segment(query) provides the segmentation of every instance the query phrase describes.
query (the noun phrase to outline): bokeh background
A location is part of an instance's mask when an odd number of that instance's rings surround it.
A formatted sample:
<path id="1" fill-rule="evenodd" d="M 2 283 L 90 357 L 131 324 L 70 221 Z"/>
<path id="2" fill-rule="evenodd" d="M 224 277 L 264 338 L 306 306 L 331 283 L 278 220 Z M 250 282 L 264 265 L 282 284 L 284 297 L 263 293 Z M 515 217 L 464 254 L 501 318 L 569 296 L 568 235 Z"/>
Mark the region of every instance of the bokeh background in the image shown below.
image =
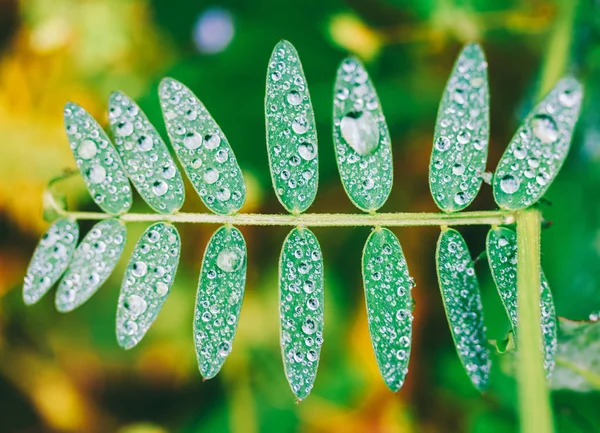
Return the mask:
<path id="1" fill-rule="evenodd" d="M 42 216 L 42 193 L 50 178 L 75 165 L 62 126 L 62 107 L 67 100 L 77 101 L 105 124 L 109 92 L 119 89 L 134 97 L 164 134 L 156 88 L 163 75 L 182 80 L 202 99 L 229 138 L 250 188 L 244 212 L 283 213 L 270 185 L 266 153 L 263 108 L 266 67 L 273 46 L 281 37 L 291 41 L 300 53 L 315 109 L 320 145 L 320 190 L 311 212 L 356 212 L 344 193 L 336 171 L 331 135 L 332 87 L 337 65 L 349 52 L 362 58 L 375 81 L 393 139 L 395 187 L 382 211 L 436 211 L 428 190 L 427 172 L 437 105 L 455 57 L 463 43 L 479 40 L 487 52 L 490 74 L 492 126 L 488 170 L 492 170 L 517 126 L 534 102 L 566 73 L 580 77 L 587 87 L 584 109 L 566 166 L 548 193 L 543 215 L 550 223 L 543 234 L 543 262 L 561 316 L 582 320 L 600 309 L 600 0 L 517 1 L 513 0 L 246 0 L 213 2 L 184 0 L 0 0 L 0 432 L 108 432 L 131 433 L 196 432 L 511 432 L 517 429 L 515 381 L 495 362 L 491 389 L 482 396 L 472 387 L 456 355 L 445 318 L 433 266 L 437 228 L 396 229 L 417 284 L 413 347 L 408 380 L 399 394 L 390 393 L 379 376 L 368 335 L 359 263 L 368 228 L 314 229 L 323 247 L 326 280 L 325 341 L 315 387 L 310 397 L 297 405 L 284 377 L 278 341 L 277 257 L 287 228 L 243 228 L 249 247 L 248 283 L 234 348 L 218 377 L 203 383 L 197 369 L 191 327 L 197 278 L 204 247 L 215 226 L 180 225 L 184 252 L 174 287 L 156 323 L 139 346 L 127 353 L 117 346 L 114 333 L 116 303 L 125 259 L 100 291 L 85 305 L 66 315 L 55 312 L 51 294 L 29 309 L 21 300 L 22 277 L 38 238 L 47 226 Z M 600 432 L 600 394 L 560 391 L 552 395 L 559 432 Z M 484 259 L 478 264 L 489 339 L 504 339 L 509 327 Z M 73 209 L 94 210 L 79 176 L 59 185 Z M 462 229 L 475 257 L 484 250 L 485 228 Z M 493 209 L 491 188 L 486 184 L 471 209 Z M 204 211 L 190 185 L 184 211 Z M 127 256 L 145 226 L 133 223 L 129 228 Z M 134 210 L 148 210 L 139 199 Z"/>

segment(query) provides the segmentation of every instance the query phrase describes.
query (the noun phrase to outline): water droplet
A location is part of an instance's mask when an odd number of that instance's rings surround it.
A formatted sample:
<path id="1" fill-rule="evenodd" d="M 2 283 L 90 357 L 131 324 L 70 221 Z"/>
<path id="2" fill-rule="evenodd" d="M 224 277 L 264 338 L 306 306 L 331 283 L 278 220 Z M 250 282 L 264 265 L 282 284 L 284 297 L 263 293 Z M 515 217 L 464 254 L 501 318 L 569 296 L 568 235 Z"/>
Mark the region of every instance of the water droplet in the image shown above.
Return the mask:
<path id="1" fill-rule="evenodd" d="M 468 199 L 467 195 L 463 192 L 457 192 L 454 197 L 454 201 L 457 205 L 461 206 L 467 203 Z"/>
<path id="2" fill-rule="evenodd" d="M 196 149 L 201 146 L 203 141 L 202 137 L 199 133 L 195 132 L 191 132 L 193 133 L 187 133 L 183 140 L 183 144 L 186 148 L 191 150 Z"/>
<path id="3" fill-rule="evenodd" d="M 228 159 L 228 151 L 225 149 L 221 149 L 216 153 L 215 158 L 217 162 L 222 163 L 226 162 Z"/>
<path id="4" fill-rule="evenodd" d="M 218 354 L 223 357 L 228 355 L 229 354 L 231 350 L 231 346 L 229 342 L 225 341 L 224 341 L 220 343 L 218 347 Z"/>
<path id="5" fill-rule="evenodd" d="M 307 132 L 309 127 L 308 121 L 304 115 L 300 115 L 293 121 L 292 126 L 293 131 L 298 134 L 303 134 Z"/>
<path id="6" fill-rule="evenodd" d="M 146 152 L 152 149 L 153 145 L 153 141 L 151 137 L 143 135 L 138 138 L 137 143 L 138 147 L 140 151 Z"/>
<path id="7" fill-rule="evenodd" d="M 435 145 L 437 150 L 442 152 L 448 150 L 450 146 L 450 140 L 445 136 L 440 136 L 436 141 Z"/>
<path id="8" fill-rule="evenodd" d="M 302 100 L 302 98 L 298 91 L 292 90 L 287 95 L 287 100 L 291 105 L 295 106 L 300 104 Z"/>
<path id="9" fill-rule="evenodd" d="M 166 179 L 170 179 L 174 177 L 177 171 L 176 167 L 173 165 L 169 164 L 162 166 L 162 176 Z"/>
<path id="10" fill-rule="evenodd" d="M 121 122 L 117 124 L 116 129 L 116 134 L 122 137 L 124 137 L 128 136 L 132 134 L 134 128 L 132 123 L 128 121 L 124 121 L 126 122 Z"/>
<path id="11" fill-rule="evenodd" d="M 168 190 L 168 184 L 165 182 L 161 180 L 156 180 L 158 181 L 154 181 L 152 186 L 152 190 L 155 195 L 160 196 L 164 195 Z"/>
<path id="12" fill-rule="evenodd" d="M 531 121 L 531 126 L 533 133 L 541 142 L 545 144 L 549 144 L 553 143 L 558 139 L 559 135 L 558 128 L 554 120 L 551 116 L 544 114 L 540 114 L 533 117 Z"/>
<path id="13" fill-rule="evenodd" d="M 463 175 L 465 171 L 465 166 L 461 163 L 455 163 L 452 167 L 452 173 L 455 175 Z"/>
<path id="14" fill-rule="evenodd" d="M 515 177 L 512 175 L 506 175 L 500 179 L 500 186 L 503 191 L 508 194 L 513 194 L 519 189 L 520 183 L 519 179 Z"/>
<path id="15" fill-rule="evenodd" d="M 469 141 L 471 136 L 469 132 L 465 130 L 463 130 L 457 135 L 457 139 L 458 143 L 463 144 L 467 144 Z"/>
<path id="16" fill-rule="evenodd" d="M 217 257 L 216 262 L 217 266 L 222 270 L 229 273 L 237 271 L 242 266 L 244 259 L 244 255 L 241 249 L 237 247 L 232 248 L 227 248 L 220 251 Z"/>
<path id="17" fill-rule="evenodd" d="M 219 135 L 217 134 L 209 134 L 204 137 L 204 143 L 206 148 L 210 150 L 213 150 L 217 148 L 220 144 L 221 140 Z"/>
<path id="18" fill-rule="evenodd" d="M 229 189 L 227 188 L 222 188 L 216 191 L 216 196 L 219 201 L 226 201 L 230 199 L 231 197 L 231 193 Z"/>
<path id="19" fill-rule="evenodd" d="M 582 97 L 582 93 L 578 90 L 573 91 L 572 89 L 567 89 L 558 95 L 558 99 L 560 103 L 564 106 L 568 108 L 572 108 L 579 103 Z"/>
<path id="20" fill-rule="evenodd" d="M 160 281 L 156 283 L 155 287 L 155 291 L 158 296 L 164 296 L 168 293 L 169 289 L 169 286 L 163 282 Z"/>
<path id="21" fill-rule="evenodd" d="M 358 112 L 350 112 L 342 118 L 340 125 L 341 135 L 351 148 L 360 155 L 365 156 L 374 152 L 379 147 L 379 128 L 377 123 L 370 113 L 362 111 Z"/>
<path id="22" fill-rule="evenodd" d="M 136 317 L 144 313 L 147 308 L 147 304 L 145 300 L 139 296 L 134 294 L 129 296 L 125 299 L 124 306 L 127 310 L 132 316 Z"/>
<path id="23" fill-rule="evenodd" d="M 204 180 L 207 184 L 214 184 L 219 178 L 219 171 L 213 168 L 208 168 L 205 172 L 203 176 Z"/>
<path id="24" fill-rule="evenodd" d="M 94 141 L 88 139 L 83 141 L 79 146 L 77 150 L 78 156 L 85 160 L 88 160 L 92 158 L 96 155 L 97 151 L 97 147 Z"/>
<path id="25" fill-rule="evenodd" d="M 513 152 L 514 157 L 519 160 L 521 160 L 525 158 L 527 153 L 526 149 L 522 147 L 516 147 Z"/>
<path id="26" fill-rule="evenodd" d="M 301 144 L 298 148 L 298 152 L 299 154 L 304 160 L 309 161 L 313 160 L 316 157 L 317 153 L 316 147 L 312 144 L 308 143 L 303 143 L 305 144 Z"/>
<path id="27" fill-rule="evenodd" d="M 106 169 L 101 166 L 97 165 L 89 168 L 86 173 L 89 182 L 93 184 L 99 184 L 103 182 L 105 180 L 106 176 Z"/>

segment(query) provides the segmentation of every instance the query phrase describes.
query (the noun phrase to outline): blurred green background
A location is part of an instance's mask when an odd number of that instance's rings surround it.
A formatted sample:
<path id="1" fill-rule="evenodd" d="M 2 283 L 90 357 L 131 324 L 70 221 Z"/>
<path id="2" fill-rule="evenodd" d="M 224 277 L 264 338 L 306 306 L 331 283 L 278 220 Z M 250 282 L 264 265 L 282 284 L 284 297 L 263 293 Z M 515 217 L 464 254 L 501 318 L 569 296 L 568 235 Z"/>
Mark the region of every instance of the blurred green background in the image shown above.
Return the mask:
<path id="1" fill-rule="evenodd" d="M 174 287 L 156 323 L 140 345 L 128 353 L 117 346 L 114 333 L 116 302 L 126 259 L 89 303 L 66 315 L 55 312 L 51 294 L 29 309 L 21 300 L 21 282 L 36 241 L 48 224 L 43 220 L 41 194 L 50 178 L 75 165 L 62 127 L 62 107 L 67 100 L 77 101 L 105 124 L 109 92 L 119 89 L 135 98 L 164 134 L 156 88 L 163 75 L 182 80 L 200 97 L 229 138 L 250 188 L 243 212 L 283 213 L 270 185 L 265 140 L 263 105 L 266 68 L 273 45 L 281 38 L 291 41 L 300 53 L 315 109 L 320 142 L 321 185 L 311 212 L 356 212 L 344 193 L 336 171 L 331 134 L 332 89 L 336 66 L 349 52 L 363 58 L 376 85 L 393 139 L 395 187 L 382 211 L 436 211 L 427 184 L 429 156 L 438 103 L 454 59 L 464 42 L 479 41 L 487 52 L 490 74 L 492 126 L 488 170 L 492 170 L 524 114 L 563 74 L 574 74 L 586 84 L 586 99 L 567 165 L 546 195 L 545 218 L 553 223 L 543 234 L 543 265 L 560 315 L 579 320 L 600 309 L 600 1 L 409 0 L 247 0 L 211 2 L 185 0 L 0 0 L 0 432 L 109 432 L 132 433 L 193 432 L 511 432 L 517 429 L 515 381 L 495 362 L 491 389 L 481 396 L 471 385 L 453 348 L 437 285 L 433 260 L 437 228 L 396 229 L 417 284 L 413 347 L 408 380 L 399 394 L 388 391 L 378 373 L 368 334 L 360 272 L 360 256 L 368 228 L 315 229 L 323 247 L 326 280 L 325 341 L 315 387 L 310 397 L 297 405 L 284 376 L 278 340 L 277 256 L 287 228 L 242 228 L 249 247 L 248 283 L 234 348 L 218 377 L 203 383 L 197 369 L 192 336 L 192 317 L 197 278 L 204 247 L 216 226 L 181 225 L 184 252 Z M 552 396 L 558 432 L 600 432 L 600 393 L 553 392 Z M 490 339 L 504 339 L 509 327 L 484 260 L 478 266 Z M 62 184 L 72 209 L 94 210 L 80 178 Z M 475 257 L 483 250 L 486 228 L 461 229 Z M 494 209 L 490 186 L 485 185 L 471 209 Z M 190 186 L 184 211 L 204 211 Z M 128 253 L 145 226 L 130 224 Z M 140 199 L 136 211 L 148 211 Z"/>

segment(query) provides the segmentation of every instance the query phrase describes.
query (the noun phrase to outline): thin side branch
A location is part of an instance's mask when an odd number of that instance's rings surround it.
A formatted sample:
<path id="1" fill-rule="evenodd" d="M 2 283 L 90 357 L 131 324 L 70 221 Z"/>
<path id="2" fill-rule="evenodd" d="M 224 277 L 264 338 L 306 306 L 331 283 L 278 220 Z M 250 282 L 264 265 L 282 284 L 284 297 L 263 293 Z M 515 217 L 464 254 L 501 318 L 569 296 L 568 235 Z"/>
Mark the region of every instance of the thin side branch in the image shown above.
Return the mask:
<path id="1" fill-rule="evenodd" d="M 221 215 L 206 213 L 184 213 L 168 214 L 128 213 L 116 217 L 125 222 L 151 222 L 164 221 L 174 223 L 193 223 L 226 224 L 241 226 L 290 226 L 325 227 L 360 226 L 442 226 L 491 225 L 510 224 L 515 221 L 515 214 L 507 211 L 489 211 L 463 212 L 454 214 L 436 213 L 389 213 L 367 214 L 302 214 L 298 215 L 278 214 L 247 214 Z M 111 214 L 91 212 L 74 212 L 59 210 L 59 215 L 77 220 L 100 220 L 115 217 Z"/>

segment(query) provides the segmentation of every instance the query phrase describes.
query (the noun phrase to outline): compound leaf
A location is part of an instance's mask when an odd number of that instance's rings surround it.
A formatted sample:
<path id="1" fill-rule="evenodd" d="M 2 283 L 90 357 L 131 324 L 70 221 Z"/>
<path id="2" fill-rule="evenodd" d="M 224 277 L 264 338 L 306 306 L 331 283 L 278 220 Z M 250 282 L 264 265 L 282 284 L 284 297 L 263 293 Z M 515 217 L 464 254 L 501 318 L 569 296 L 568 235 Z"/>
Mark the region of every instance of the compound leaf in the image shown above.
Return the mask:
<path id="1" fill-rule="evenodd" d="M 411 348 L 412 328 L 413 319 L 411 290 L 414 285 L 414 280 L 410 277 L 404 255 L 400 244 L 396 236 L 389 229 L 376 229 L 370 235 L 365 245 L 362 260 L 362 269 L 370 336 L 379 369 L 388 387 L 393 391 L 398 391 L 403 385 L 408 369 Z"/>
<path id="2" fill-rule="evenodd" d="M 429 186 L 435 202 L 440 209 L 447 212 L 456 212 L 465 208 L 475 199 L 482 182 L 481 174 L 485 171 L 489 137 L 489 95 L 487 71 L 487 63 L 481 47 L 476 44 L 469 44 L 462 51 L 455 63 L 441 100 L 438 112 L 430 164 Z"/>
<path id="3" fill-rule="evenodd" d="M 316 377 L 323 337 L 324 316 L 323 263 L 320 245 L 315 235 L 307 228 L 295 228 L 289 233 L 284 242 L 279 263 L 279 283 L 281 336 L 281 347 L 286 377 L 293 392 L 299 400 L 306 398 L 312 389 Z"/>
<path id="4" fill-rule="evenodd" d="M 177 229 L 171 224 L 160 222 L 151 226 L 143 233 L 135 247 L 125 272 L 118 301 L 116 325 L 116 332 L 118 344 L 125 349 L 133 348 L 143 337 L 158 315 L 170 291 L 178 265 L 180 253 L 180 238 Z"/>
<path id="5" fill-rule="evenodd" d="M 23 297 L 25 304 L 31 305 L 39 301 L 58 280 L 67 268 L 72 257 L 78 241 L 79 235 L 78 223 L 67 218 L 63 218 L 55 221 L 48 229 L 40 240 L 34 252 L 25 276 L 23 290 Z"/>
<path id="6" fill-rule="evenodd" d="M 391 191 L 393 179 L 393 166 L 390 136 L 375 88 L 362 64 L 354 58 L 348 58 L 342 62 L 338 70 L 335 84 L 333 117 L 334 121 L 333 134 L 337 165 L 344 188 L 351 201 L 363 211 L 374 212 L 384 204 Z"/>
<path id="7" fill-rule="evenodd" d="M 194 334 L 198 364 L 202 376 L 206 379 L 210 379 L 218 373 L 230 352 L 239 317 L 244 294 L 247 265 L 247 256 L 245 240 L 241 232 L 235 228 L 223 226 L 214 233 L 207 246 L 204 256 L 199 280 L 194 321 Z"/>
<path id="8" fill-rule="evenodd" d="M 55 302 L 57 310 L 61 312 L 69 312 L 87 301 L 107 279 L 116 265 L 123 251 L 126 239 L 126 226 L 117 219 L 107 219 L 96 224 L 81 242 L 73 254 L 73 258 L 57 290 Z"/>
<path id="9" fill-rule="evenodd" d="M 503 227 L 499 227 L 488 232 L 486 247 L 487 256 L 493 278 L 510 321 L 513 333 L 516 339 L 518 326 L 517 309 L 517 237 L 514 230 Z M 540 289 L 541 305 L 541 326 L 544 339 L 544 348 L 545 356 L 544 363 L 547 374 L 551 373 L 554 367 L 557 344 L 557 320 L 552 295 L 547 280 L 541 271 L 541 285 Z"/>
<path id="10" fill-rule="evenodd" d="M 572 136 L 579 114 L 583 92 L 581 84 L 573 78 L 566 78 L 559 81 L 549 94 L 529 113 L 515 134 L 500 161 L 494 176 L 493 189 L 495 199 L 500 208 L 517 210 L 527 207 L 537 202 L 543 195 L 560 170 L 569 150 Z"/>
<path id="11" fill-rule="evenodd" d="M 118 154 L 110 140 L 102 128 L 89 113 L 76 104 L 68 102 L 64 110 L 64 121 L 68 139 L 78 167 L 82 175 L 91 196 L 101 209 L 110 214 L 119 214 L 127 212 L 132 204 L 132 194 L 130 185 Z"/>
<path id="12" fill-rule="evenodd" d="M 193 186 L 206 206 L 212 211 L 218 214 L 229 214 L 237 212 L 245 202 L 246 190 L 245 181 L 234 154 L 224 134 L 199 99 L 183 84 L 171 78 L 166 78 L 161 81 L 159 96 L 168 134 L 176 154 Z"/>
<path id="13" fill-rule="evenodd" d="M 314 114 L 306 81 L 300 60 L 294 47 L 288 41 L 281 41 L 275 47 L 269 63 L 266 86 L 265 111 L 269 164 L 273 186 L 278 199 L 288 212 L 296 214 L 305 211 L 312 203 L 316 195 L 318 184 L 318 148 Z"/>
<path id="14" fill-rule="evenodd" d="M 466 371 L 475 387 L 481 391 L 485 390 L 489 384 L 490 358 L 487 342 L 479 284 L 475 274 L 474 265 L 465 241 L 458 231 L 451 229 L 446 229 L 441 232 L 437 245 L 436 256 L 437 273 L 443 301 L 448 321 L 458 354 Z"/>
<path id="15" fill-rule="evenodd" d="M 125 171 L 142 197 L 151 208 L 160 213 L 171 213 L 180 209 L 183 204 L 185 195 L 182 177 L 173 160 L 164 142 L 156 130 L 135 102 L 121 92 L 114 92 L 109 98 L 109 120 L 115 139 L 115 146 L 124 164 Z"/>

